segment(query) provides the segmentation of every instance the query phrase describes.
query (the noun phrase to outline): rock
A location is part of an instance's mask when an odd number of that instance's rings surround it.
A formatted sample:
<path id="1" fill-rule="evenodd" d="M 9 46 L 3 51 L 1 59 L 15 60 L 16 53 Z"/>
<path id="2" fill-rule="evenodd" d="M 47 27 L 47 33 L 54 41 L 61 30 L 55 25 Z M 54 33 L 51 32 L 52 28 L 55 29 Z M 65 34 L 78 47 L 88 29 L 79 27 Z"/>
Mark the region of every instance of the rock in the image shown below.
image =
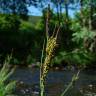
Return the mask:
<path id="1" fill-rule="evenodd" d="M 38 91 L 34 91 L 33 94 L 39 95 L 39 92 Z"/>

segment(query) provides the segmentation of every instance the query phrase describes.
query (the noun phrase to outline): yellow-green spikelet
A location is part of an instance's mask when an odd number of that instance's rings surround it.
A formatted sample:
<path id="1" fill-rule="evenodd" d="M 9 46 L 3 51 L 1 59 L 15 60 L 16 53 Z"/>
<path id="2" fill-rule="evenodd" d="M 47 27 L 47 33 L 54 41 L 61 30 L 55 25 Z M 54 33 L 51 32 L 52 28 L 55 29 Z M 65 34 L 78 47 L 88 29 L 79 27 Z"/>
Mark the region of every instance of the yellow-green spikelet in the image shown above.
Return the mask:
<path id="1" fill-rule="evenodd" d="M 54 54 L 54 50 L 57 46 L 56 39 L 58 38 L 51 36 L 53 37 L 50 37 L 47 43 L 46 48 L 46 57 L 44 62 L 43 67 L 42 79 L 45 79 L 46 75 L 48 73 L 48 69 L 50 68 L 48 68 L 52 58 L 53 58 Z"/>

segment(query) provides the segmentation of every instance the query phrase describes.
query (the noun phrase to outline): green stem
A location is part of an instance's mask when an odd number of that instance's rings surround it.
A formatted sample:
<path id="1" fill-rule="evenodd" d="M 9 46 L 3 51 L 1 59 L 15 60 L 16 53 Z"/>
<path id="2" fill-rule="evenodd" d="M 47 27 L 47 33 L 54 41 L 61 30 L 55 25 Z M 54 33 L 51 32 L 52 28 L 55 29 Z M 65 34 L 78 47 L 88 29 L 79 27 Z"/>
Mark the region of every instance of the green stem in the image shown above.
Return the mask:
<path id="1" fill-rule="evenodd" d="M 79 76 L 78 76 L 80 72 L 80 70 L 79 70 L 76 75 L 73 76 L 71 81 L 67 87 L 63 92 L 61 95 L 62 96 L 64 96 L 68 90 L 72 87 L 73 83 L 77 80 Z"/>
<path id="2" fill-rule="evenodd" d="M 70 82 L 70 83 L 61 95 L 62 96 L 64 96 L 68 90 L 72 87 L 73 82 Z"/>
<path id="3" fill-rule="evenodd" d="M 42 52 L 41 56 L 41 60 L 40 64 L 41 62 L 40 69 L 40 89 L 41 93 L 40 91 L 40 96 L 44 96 L 44 82 L 43 84 L 44 80 L 43 82 L 42 77 L 43 64 L 44 51 L 45 44 L 45 40 L 44 40 Z"/>

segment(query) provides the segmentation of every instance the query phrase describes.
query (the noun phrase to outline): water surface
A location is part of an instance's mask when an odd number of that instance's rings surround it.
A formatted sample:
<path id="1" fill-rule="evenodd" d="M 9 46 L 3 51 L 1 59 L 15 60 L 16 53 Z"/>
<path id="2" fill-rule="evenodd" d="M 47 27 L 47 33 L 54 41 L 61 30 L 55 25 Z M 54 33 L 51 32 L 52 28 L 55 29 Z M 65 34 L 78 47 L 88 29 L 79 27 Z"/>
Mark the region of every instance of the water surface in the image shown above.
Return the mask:
<path id="1" fill-rule="evenodd" d="M 40 89 L 39 86 L 39 69 L 33 68 L 34 69 L 22 68 L 17 68 L 13 75 L 12 77 L 11 75 L 11 80 L 16 80 L 18 81 L 17 86 L 15 92 L 18 96 L 39 96 Z M 79 79 L 73 86 L 66 95 L 67 96 L 96 96 L 96 71 L 91 70 L 87 70 L 85 71 L 81 71 L 80 76 L 79 74 Z M 69 83 L 71 81 L 72 77 L 77 71 L 63 71 L 55 70 L 57 71 L 50 70 L 47 78 L 46 87 L 46 96 L 60 96 L 60 95 Z"/>

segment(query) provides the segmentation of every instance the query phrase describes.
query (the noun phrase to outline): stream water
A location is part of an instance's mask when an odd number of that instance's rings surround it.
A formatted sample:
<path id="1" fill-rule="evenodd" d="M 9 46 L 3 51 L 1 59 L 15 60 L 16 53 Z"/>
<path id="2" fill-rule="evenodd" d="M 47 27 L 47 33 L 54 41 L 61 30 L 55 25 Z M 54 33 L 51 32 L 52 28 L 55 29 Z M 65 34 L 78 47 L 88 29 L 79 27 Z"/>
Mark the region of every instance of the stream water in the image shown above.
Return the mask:
<path id="1" fill-rule="evenodd" d="M 14 94 L 16 94 L 16 96 L 39 96 L 40 89 L 39 86 L 39 69 L 33 68 L 34 69 L 22 68 L 17 68 L 14 73 L 11 77 L 10 79 L 12 80 L 16 80 L 17 82 L 16 89 L 14 90 Z M 74 84 L 72 88 L 67 92 L 66 96 L 96 96 L 96 71 L 91 70 L 87 70 L 85 71 L 81 71 L 79 77 L 78 81 Z M 46 90 L 46 96 L 60 96 L 60 95 L 69 83 L 71 81 L 72 77 L 77 71 L 61 71 L 57 70 L 57 71 L 50 70 L 47 78 L 46 87 L 45 92 Z"/>

